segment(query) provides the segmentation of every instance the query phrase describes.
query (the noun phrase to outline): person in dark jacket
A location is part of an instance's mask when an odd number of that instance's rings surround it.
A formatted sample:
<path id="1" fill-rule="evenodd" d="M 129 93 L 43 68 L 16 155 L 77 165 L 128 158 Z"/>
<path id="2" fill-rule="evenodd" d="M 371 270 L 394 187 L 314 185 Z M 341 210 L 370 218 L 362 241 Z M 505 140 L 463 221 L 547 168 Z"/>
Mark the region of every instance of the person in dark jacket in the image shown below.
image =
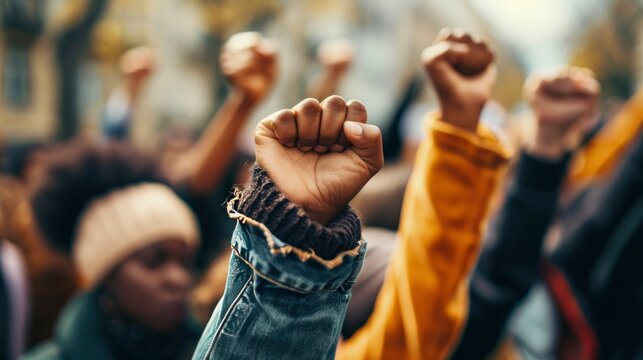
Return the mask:
<path id="1" fill-rule="evenodd" d="M 640 279 L 641 267 L 636 264 L 643 250 L 640 240 L 643 235 L 643 207 L 641 198 L 643 184 L 643 138 L 639 141 L 622 167 L 608 183 L 591 190 L 590 194 L 581 199 L 569 216 L 562 217 L 560 243 L 551 251 L 541 254 L 547 231 L 558 207 L 559 188 L 567 172 L 567 163 L 575 144 L 565 142 L 564 138 L 579 138 L 592 123 L 589 116 L 595 109 L 595 98 L 578 91 L 578 81 L 567 75 L 554 79 L 532 78 L 533 87 L 527 89 L 534 105 L 539 127 L 553 122 L 542 115 L 573 113 L 572 108 L 577 110 L 576 117 L 568 117 L 569 131 L 565 137 L 552 138 L 541 146 L 528 148 L 522 153 L 514 183 L 510 187 L 502 209 L 491 231 L 487 245 L 482 253 L 470 285 L 470 313 L 465 330 L 453 355 L 452 359 L 477 359 L 490 356 L 507 331 L 514 339 L 515 346 L 523 359 L 630 359 L 643 357 L 641 345 L 642 324 Z M 513 327 L 507 325 L 511 316 L 532 288 L 536 289 L 529 298 L 529 303 L 520 310 L 524 316 L 537 309 L 540 330 L 528 322 Z M 563 126 L 557 131 L 551 130 L 543 134 L 565 134 Z M 533 307 L 537 302 L 541 308 Z"/>

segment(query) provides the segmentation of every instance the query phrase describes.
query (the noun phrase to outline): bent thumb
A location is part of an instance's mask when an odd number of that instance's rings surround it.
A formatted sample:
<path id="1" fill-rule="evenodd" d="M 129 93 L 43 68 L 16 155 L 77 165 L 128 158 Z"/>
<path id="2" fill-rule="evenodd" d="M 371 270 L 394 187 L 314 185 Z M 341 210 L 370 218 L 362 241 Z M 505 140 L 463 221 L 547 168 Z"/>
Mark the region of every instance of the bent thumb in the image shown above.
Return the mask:
<path id="1" fill-rule="evenodd" d="M 379 171 L 383 165 L 383 158 L 382 137 L 380 129 L 376 126 L 373 125 L 349 121 L 344 122 L 344 132 L 347 139 L 352 145 L 351 147 L 356 154 L 367 164 L 372 175 L 373 175 Z"/>

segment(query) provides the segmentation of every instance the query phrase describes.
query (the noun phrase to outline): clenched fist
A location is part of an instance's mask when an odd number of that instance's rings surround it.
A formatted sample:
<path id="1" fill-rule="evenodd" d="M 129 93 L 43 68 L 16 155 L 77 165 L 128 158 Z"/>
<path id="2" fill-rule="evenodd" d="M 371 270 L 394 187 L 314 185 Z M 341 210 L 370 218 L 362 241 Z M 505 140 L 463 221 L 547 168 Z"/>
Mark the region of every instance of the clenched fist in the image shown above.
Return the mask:
<path id="1" fill-rule="evenodd" d="M 266 96 L 274 84 L 277 72 L 276 67 L 276 53 L 274 47 L 271 42 L 265 39 L 258 32 L 244 32 L 232 36 L 223 47 L 220 56 L 220 60 L 222 71 L 225 77 L 231 82 L 232 86 L 239 90 L 253 102 L 258 102 Z"/>
<path id="2" fill-rule="evenodd" d="M 529 76 L 525 83 L 524 90 L 525 96 L 531 105 L 536 120 L 533 135 L 526 140 L 526 149 L 535 154 L 551 158 L 556 158 L 573 149 L 579 145 L 583 137 L 591 127 L 595 125 L 598 118 L 598 100 L 600 93 L 600 86 L 591 71 L 586 69 L 568 66 L 541 72 L 537 72 Z"/>
<path id="3" fill-rule="evenodd" d="M 120 65 L 121 71 L 125 77 L 126 87 L 129 94 L 132 99 L 137 98 L 144 83 L 154 71 L 156 67 L 157 59 L 156 51 L 148 47 L 141 46 L 133 48 L 127 51 L 121 56 Z"/>
<path id="4" fill-rule="evenodd" d="M 496 77 L 496 68 L 494 64 L 494 54 L 487 42 L 475 35 L 470 34 L 461 29 L 443 29 L 438 35 L 433 45 L 425 49 L 422 54 L 422 62 L 438 94 L 443 120 L 457 126 L 470 131 L 475 131 L 478 123 L 480 114 L 485 103 L 491 96 Z"/>
<path id="5" fill-rule="evenodd" d="M 378 127 L 366 124 L 367 114 L 364 104 L 354 100 L 346 102 L 339 96 L 330 96 L 320 103 L 314 99 L 306 99 L 291 109 L 283 110 L 273 114 L 259 123 L 255 131 L 256 157 L 258 165 L 265 169 L 283 194 L 292 202 L 300 206 L 311 219 L 322 224 L 327 224 L 339 214 L 368 181 L 383 166 L 383 155 L 381 133 Z"/>

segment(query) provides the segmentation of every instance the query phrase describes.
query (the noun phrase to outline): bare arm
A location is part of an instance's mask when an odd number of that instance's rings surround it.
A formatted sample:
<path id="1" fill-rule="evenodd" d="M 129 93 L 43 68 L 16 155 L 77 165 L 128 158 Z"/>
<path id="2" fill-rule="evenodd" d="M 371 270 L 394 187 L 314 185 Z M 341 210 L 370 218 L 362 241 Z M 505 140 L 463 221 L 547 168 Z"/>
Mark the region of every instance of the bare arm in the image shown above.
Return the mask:
<path id="1" fill-rule="evenodd" d="M 237 149 L 236 144 L 239 133 L 243 128 L 255 107 L 254 103 L 242 92 L 235 89 L 230 94 L 222 106 L 210 122 L 206 129 L 195 144 L 177 163 L 178 180 L 187 180 L 189 188 L 195 193 L 205 193 L 216 187 L 223 177 L 227 168 L 232 160 Z"/>

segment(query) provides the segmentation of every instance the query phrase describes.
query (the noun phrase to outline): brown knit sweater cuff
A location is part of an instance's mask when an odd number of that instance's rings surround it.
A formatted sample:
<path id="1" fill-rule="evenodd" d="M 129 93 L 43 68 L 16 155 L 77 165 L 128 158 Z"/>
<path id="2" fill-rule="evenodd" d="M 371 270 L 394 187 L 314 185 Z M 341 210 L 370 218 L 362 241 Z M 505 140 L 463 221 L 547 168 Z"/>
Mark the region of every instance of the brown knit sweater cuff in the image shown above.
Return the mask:
<path id="1" fill-rule="evenodd" d="M 290 202 L 278 189 L 265 170 L 254 164 L 252 170 L 252 176 L 242 193 L 238 206 L 237 211 L 267 226 L 269 230 L 283 242 L 303 250 L 311 250 L 320 257 L 327 260 L 334 258 L 342 252 L 353 249 L 358 245 L 361 235 L 361 226 L 359 218 L 351 208 L 347 206 L 327 227 L 311 220 L 299 206 Z"/>

